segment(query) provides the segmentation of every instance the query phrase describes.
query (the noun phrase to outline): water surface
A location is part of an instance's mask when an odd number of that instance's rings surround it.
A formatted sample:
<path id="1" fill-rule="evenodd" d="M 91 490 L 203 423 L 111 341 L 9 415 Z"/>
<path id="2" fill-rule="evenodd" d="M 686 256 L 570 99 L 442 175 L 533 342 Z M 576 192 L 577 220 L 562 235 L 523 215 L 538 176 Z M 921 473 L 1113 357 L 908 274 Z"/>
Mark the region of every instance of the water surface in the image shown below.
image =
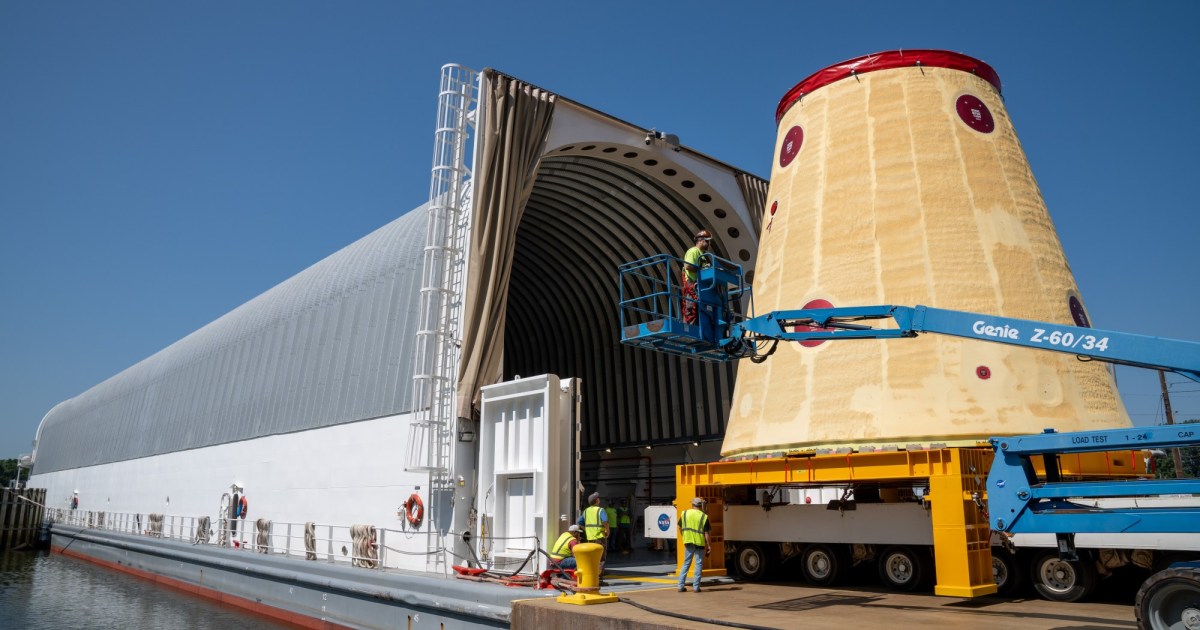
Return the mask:
<path id="1" fill-rule="evenodd" d="M 10 551 L 0 553 L 0 629 L 16 629 L 169 628 L 173 630 L 198 629 L 222 629 L 243 626 L 258 628 L 291 628 L 266 618 L 223 606 L 209 600 L 156 585 L 149 581 L 73 558 L 47 552 Z"/>

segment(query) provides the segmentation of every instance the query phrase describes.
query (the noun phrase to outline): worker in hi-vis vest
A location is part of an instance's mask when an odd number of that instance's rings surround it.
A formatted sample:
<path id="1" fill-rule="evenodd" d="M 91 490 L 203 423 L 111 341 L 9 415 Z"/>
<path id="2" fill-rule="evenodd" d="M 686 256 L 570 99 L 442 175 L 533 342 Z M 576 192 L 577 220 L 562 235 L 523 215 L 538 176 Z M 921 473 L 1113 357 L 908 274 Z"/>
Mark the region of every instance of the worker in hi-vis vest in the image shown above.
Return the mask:
<path id="1" fill-rule="evenodd" d="M 613 534 L 610 542 L 614 546 L 614 550 L 620 550 L 619 541 L 617 537 L 618 529 L 618 511 L 614 500 L 608 499 L 608 505 L 605 509 L 608 522 L 610 525 L 610 532 Z"/>
<path id="2" fill-rule="evenodd" d="M 577 568 L 576 560 L 573 554 L 573 548 L 579 542 L 582 535 L 582 528 L 578 525 L 572 524 L 558 539 L 551 547 L 549 554 L 554 561 L 563 569 L 573 569 Z"/>
<path id="3" fill-rule="evenodd" d="M 678 576 L 678 592 L 686 592 L 685 582 L 690 566 L 694 562 L 695 567 L 694 571 L 693 586 L 695 592 L 701 592 L 701 579 L 704 557 L 710 552 L 709 535 L 711 527 L 707 514 L 703 510 L 704 502 L 702 498 L 697 497 L 692 500 L 692 508 L 683 511 L 679 518 L 677 523 L 685 549 L 685 557 Z"/>
<path id="4" fill-rule="evenodd" d="M 618 508 L 618 546 L 624 554 L 629 554 L 632 550 L 632 519 L 627 499 L 622 499 Z"/>
<path id="5" fill-rule="evenodd" d="M 698 324 L 698 295 L 697 291 L 698 273 L 701 269 L 710 265 L 712 260 L 706 256 L 711 243 L 712 237 L 709 231 L 702 229 L 695 234 L 694 245 L 686 251 L 683 260 L 683 277 L 681 301 L 681 311 L 682 319 L 686 324 Z"/>
<path id="6" fill-rule="evenodd" d="M 606 510 L 602 506 L 599 492 L 594 492 L 588 498 L 589 507 L 585 509 L 577 521 L 584 531 L 584 536 L 587 542 L 598 544 L 605 548 L 601 558 L 601 564 L 603 564 L 607 554 L 607 541 L 610 531 L 610 526 Z"/>

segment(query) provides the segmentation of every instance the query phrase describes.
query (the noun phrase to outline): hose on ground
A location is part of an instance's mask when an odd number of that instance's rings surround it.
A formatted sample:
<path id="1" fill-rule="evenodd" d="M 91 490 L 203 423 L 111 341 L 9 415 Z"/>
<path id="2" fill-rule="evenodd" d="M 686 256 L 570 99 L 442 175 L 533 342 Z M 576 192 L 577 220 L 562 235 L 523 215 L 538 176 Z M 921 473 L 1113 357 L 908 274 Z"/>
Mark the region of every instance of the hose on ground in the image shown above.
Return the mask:
<path id="1" fill-rule="evenodd" d="M 507 574 L 488 570 L 478 574 L 472 575 L 458 573 L 454 576 L 465 581 L 499 583 L 507 586 L 523 586 L 536 587 L 541 581 L 538 575 L 520 575 L 521 571 L 525 568 L 536 554 L 544 555 L 549 563 L 547 568 L 552 571 L 558 571 L 558 575 L 550 577 L 547 583 L 552 587 L 565 594 L 572 594 L 576 585 L 575 581 L 568 578 L 558 562 L 549 555 L 547 551 L 538 546 L 530 552 L 522 563 L 515 571 Z"/>
<path id="2" fill-rule="evenodd" d="M 723 626 L 727 627 L 740 628 L 748 630 L 778 630 L 778 628 L 733 622 L 678 613 L 658 609 L 638 603 L 622 596 L 618 601 L 652 613 L 686 620 Z"/>
<path id="3" fill-rule="evenodd" d="M 555 589 L 565 594 L 573 594 L 577 585 L 576 581 L 568 578 L 557 560 L 556 560 L 544 549 L 537 547 L 535 551 L 546 557 L 548 564 L 546 568 L 560 572 L 556 576 L 550 578 L 549 583 Z"/>

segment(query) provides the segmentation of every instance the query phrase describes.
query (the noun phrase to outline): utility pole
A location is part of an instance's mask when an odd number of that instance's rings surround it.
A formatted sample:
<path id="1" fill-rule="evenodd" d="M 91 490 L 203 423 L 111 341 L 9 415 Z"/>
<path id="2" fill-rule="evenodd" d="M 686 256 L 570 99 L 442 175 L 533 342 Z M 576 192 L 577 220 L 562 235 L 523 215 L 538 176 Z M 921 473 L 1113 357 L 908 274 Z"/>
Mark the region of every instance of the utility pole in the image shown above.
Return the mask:
<path id="1" fill-rule="evenodd" d="M 1169 425 L 1174 425 L 1173 413 L 1169 397 L 1167 384 L 1164 371 L 1160 370 L 1158 372 L 1162 394 L 1162 398 L 1165 412 L 1166 423 Z M 1184 478 L 1184 473 L 1180 448 L 1171 449 L 1175 468 L 1176 478 Z"/>

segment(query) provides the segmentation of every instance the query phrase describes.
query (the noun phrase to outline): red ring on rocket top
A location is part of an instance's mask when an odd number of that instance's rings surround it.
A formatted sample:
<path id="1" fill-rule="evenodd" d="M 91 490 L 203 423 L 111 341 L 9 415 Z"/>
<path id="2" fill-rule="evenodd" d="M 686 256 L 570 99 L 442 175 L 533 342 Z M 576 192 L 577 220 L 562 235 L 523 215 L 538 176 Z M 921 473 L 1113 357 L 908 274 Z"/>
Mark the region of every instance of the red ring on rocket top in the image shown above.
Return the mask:
<path id="1" fill-rule="evenodd" d="M 805 96 L 820 88 L 840 80 L 869 72 L 891 69 L 917 67 L 931 67 L 953 69 L 975 74 L 995 87 L 997 93 L 1001 93 L 1001 81 L 995 70 L 985 62 L 963 54 L 941 50 L 916 49 L 880 52 L 851 59 L 815 72 L 788 91 L 780 102 L 776 112 L 777 125 L 790 107 Z"/>

